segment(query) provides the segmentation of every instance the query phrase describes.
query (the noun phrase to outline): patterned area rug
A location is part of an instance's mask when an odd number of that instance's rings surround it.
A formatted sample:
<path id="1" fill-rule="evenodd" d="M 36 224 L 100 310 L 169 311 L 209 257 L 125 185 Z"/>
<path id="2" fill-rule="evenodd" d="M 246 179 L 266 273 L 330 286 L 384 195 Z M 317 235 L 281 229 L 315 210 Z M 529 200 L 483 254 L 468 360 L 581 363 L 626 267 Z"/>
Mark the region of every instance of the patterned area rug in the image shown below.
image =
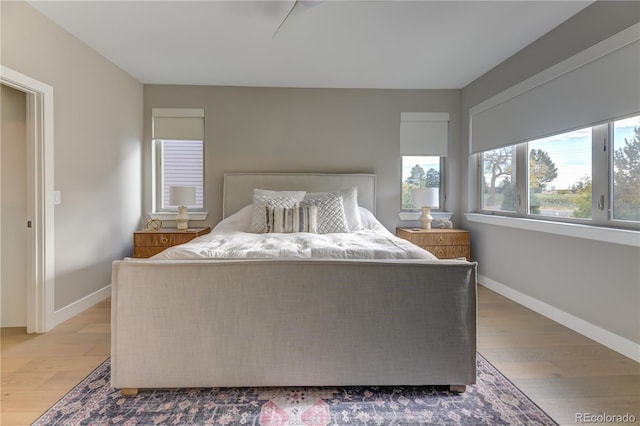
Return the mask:
<path id="1" fill-rule="evenodd" d="M 34 425 L 176 425 L 263 425 L 267 426 L 304 425 L 324 426 L 347 425 L 551 425 L 557 424 L 478 353 L 477 384 L 468 387 L 464 394 L 452 394 L 446 388 L 434 386 L 412 387 L 346 387 L 324 388 L 223 388 L 143 390 L 135 397 L 124 397 L 110 386 L 110 359 L 106 361 L 37 420 Z"/>

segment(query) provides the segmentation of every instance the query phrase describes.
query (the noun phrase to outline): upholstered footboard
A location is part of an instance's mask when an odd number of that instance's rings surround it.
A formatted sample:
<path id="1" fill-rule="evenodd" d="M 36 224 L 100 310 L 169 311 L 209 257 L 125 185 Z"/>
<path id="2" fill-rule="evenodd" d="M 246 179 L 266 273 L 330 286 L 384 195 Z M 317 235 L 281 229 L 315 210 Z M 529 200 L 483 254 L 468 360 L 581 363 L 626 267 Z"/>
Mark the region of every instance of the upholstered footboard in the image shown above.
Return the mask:
<path id="1" fill-rule="evenodd" d="M 214 387 L 381 385 L 464 385 L 476 383 L 476 264 L 462 261 L 349 261 L 321 260 L 163 261 L 127 259 L 113 263 L 112 302 L 112 385 L 118 388 Z"/>

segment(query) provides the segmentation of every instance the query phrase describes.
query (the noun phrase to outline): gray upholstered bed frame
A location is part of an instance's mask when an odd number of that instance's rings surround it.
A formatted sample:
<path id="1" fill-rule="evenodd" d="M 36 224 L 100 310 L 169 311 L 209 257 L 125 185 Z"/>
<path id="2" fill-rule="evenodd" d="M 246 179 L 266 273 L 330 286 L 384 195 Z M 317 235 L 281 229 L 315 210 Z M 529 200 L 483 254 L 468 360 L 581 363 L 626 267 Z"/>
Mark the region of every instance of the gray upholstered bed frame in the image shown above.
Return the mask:
<path id="1" fill-rule="evenodd" d="M 387 260 L 379 261 L 347 260 L 230 260 L 158 261 L 142 259 L 126 259 L 113 263 L 111 375 L 112 385 L 126 394 L 136 394 L 139 388 L 204 387 L 385 385 L 448 385 L 458 392 L 476 380 L 476 264 L 464 261 Z M 254 182 L 234 174 L 225 176 L 225 212 L 230 213 L 244 206 L 247 199 L 229 195 L 236 188 L 253 189 Z M 308 189 L 314 191 L 338 189 L 355 183 L 345 175 L 322 184 L 292 187 L 263 184 L 255 186 L 267 189 Z M 363 175 L 355 175 L 358 185 L 373 185 L 360 192 L 363 204 L 375 209 L 375 177 L 369 175 L 362 184 Z M 314 175 L 311 181 L 324 180 L 328 175 Z"/>

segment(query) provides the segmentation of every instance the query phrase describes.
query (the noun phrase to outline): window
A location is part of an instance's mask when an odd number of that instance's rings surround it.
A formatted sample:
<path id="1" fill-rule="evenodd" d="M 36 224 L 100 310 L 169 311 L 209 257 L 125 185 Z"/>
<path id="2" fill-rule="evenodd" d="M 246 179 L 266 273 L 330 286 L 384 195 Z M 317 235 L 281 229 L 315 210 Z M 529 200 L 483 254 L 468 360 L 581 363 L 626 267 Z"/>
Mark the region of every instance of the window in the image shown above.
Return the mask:
<path id="1" fill-rule="evenodd" d="M 178 206 L 170 206 L 169 201 L 169 188 L 173 186 L 194 186 L 196 190 L 196 203 L 192 206 L 186 206 L 191 210 L 204 209 L 203 191 L 204 187 L 203 178 L 203 140 L 156 140 L 156 152 L 158 160 L 157 175 L 159 198 L 158 211 L 176 210 Z"/>
<path id="2" fill-rule="evenodd" d="M 613 198 L 612 214 L 613 220 L 640 222 L 640 116 L 624 120 L 614 121 L 613 126 L 613 150 L 612 185 Z"/>
<path id="3" fill-rule="evenodd" d="M 441 188 L 441 157 L 435 156 L 402 156 L 402 209 L 416 209 L 422 206 L 413 206 L 412 191 L 415 188 L 419 188 L 430 187 Z"/>
<path id="4" fill-rule="evenodd" d="M 592 128 L 586 128 L 528 142 L 528 213 L 534 215 L 591 219 L 592 193 Z"/>
<path id="5" fill-rule="evenodd" d="M 173 186 L 192 186 L 196 188 L 196 201 L 194 205 L 188 207 L 190 211 L 204 211 L 204 109 L 152 109 L 153 120 L 152 131 L 154 166 L 153 170 L 154 178 L 154 208 L 156 212 L 177 211 L 177 206 L 169 205 L 169 188 Z"/>
<path id="6" fill-rule="evenodd" d="M 483 176 L 481 180 L 482 192 L 481 202 L 483 210 L 516 212 L 516 207 L 517 196 L 516 189 L 516 173 L 515 163 L 511 160 L 515 158 L 515 146 L 511 146 L 488 151 L 482 153 L 482 164 Z"/>
<path id="7" fill-rule="evenodd" d="M 479 156 L 481 173 L 480 210 L 563 221 L 610 226 L 637 228 L 640 223 L 640 115 L 563 133 L 515 145 L 482 152 Z"/>
<path id="8" fill-rule="evenodd" d="M 422 206 L 414 206 L 412 189 L 428 187 L 438 188 L 440 201 L 438 207 L 443 208 L 444 192 L 443 172 L 444 166 L 444 159 L 448 152 L 448 129 L 449 113 L 431 113 L 416 112 L 412 113 L 401 113 L 400 134 L 401 174 L 401 210 L 411 210 L 420 208 Z"/>
<path id="9" fill-rule="evenodd" d="M 634 229 L 640 229 L 640 209 L 638 128 L 640 124 L 638 97 L 640 90 L 640 75 L 638 24 L 623 30 L 483 101 L 469 109 L 470 152 L 478 158 L 476 165 L 478 183 L 477 204 L 479 209 L 494 214 L 498 211 L 506 216 L 531 217 L 542 220 Z M 506 177 L 494 185 L 482 179 L 488 174 L 489 153 L 508 145 L 515 145 L 511 160 L 511 177 L 515 176 L 516 207 L 503 206 L 499 196 L 499 184 L 505 183 Z M 584 227 L 543 226 L 569 234 Z M 539 223 L 504 220 L 522 227 L 535 226 Z M 609 231 L 589 229 L 590 235 L 615 235 Z M 489 198 L 493 190 L 496 194 L 495 199 Z M 631 234 L 616 232 L 616 236 Z"/>

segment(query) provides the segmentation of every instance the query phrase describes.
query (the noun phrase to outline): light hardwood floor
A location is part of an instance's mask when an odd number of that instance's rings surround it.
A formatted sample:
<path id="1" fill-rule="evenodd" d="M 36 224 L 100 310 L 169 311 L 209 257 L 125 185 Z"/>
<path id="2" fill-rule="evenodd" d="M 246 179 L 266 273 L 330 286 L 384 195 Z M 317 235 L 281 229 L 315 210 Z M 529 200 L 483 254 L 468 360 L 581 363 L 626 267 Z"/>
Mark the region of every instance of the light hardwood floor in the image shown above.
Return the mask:
<path id="1" fill-rule="evenodd" d="M 478 349 L 483 355 L 560 424 L 576 424 L 576 413 L 584 413 L 618 415 L 631 414 L 640 424 L 640 364 L 614 352 L 485 288 L 479 286 Z M 23 329 L 1 329 L 1 366 L 2 392 L 0 425 L 28 425 L 109 356 L 110 332 L 109 328 L 110 304 L 107 299 L 43 335 L 25 335 Z"/>
<path id="2" fill-rule="evenodd" d="M 640 364 L 605 347 L 479 285 L 478 342 L 478 351 L 555 420 L 562 425 L 579 424 L 576 420 L 576 413 L 620 415 L 628 414 L 635 416 L 636 424 L 640 423 Z"/>
<path id="3" fill-rule="evenodd" d="M 25 328 L 1 328 L 0 370 L 1 380 L 0 422 L 1 426 L 18 425 L 29 425 L 106 359 L 110 353 L 110 301 L 106 300 L 59 325 L 46 334 L 25 334 Z"/>

